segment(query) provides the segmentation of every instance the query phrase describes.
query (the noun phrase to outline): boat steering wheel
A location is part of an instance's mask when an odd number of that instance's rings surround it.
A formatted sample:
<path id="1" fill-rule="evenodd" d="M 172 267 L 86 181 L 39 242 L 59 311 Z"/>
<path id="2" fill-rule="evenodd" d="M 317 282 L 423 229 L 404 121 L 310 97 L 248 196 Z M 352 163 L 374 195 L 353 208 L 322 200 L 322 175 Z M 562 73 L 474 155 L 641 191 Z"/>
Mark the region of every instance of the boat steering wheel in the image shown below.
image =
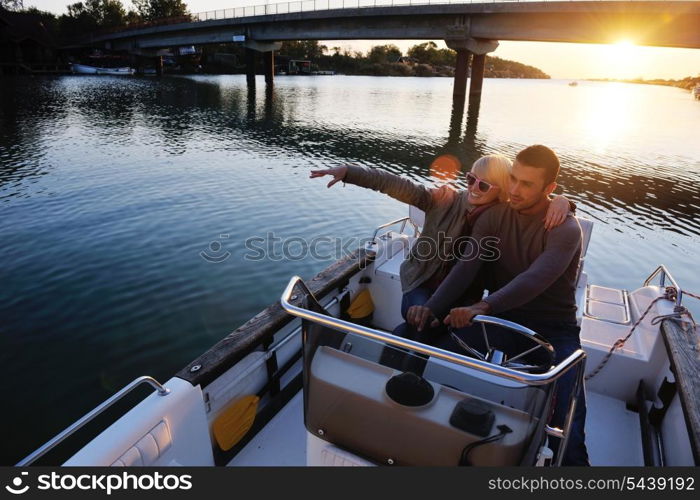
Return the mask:
<path id="1" fill-rule="evenodd" d="M 525 372 L 543 372 L 548 370 L 554 362 L 554 347 L 537 333 L 519 324 L 496 317 L 481 315 L 477 315 L 472 319 L 472 323 L 481 323 L 486 349 L 485 353 L 478 350 L 457 335 L 450 328 L 450 335 L 467 353 L 478 359 L 504 367 Z M 490 345 L 486 328 L 486 324 L 496 325 L 507 331 L 516 333 L 527 338 L 534 344 L 532 348 L 524 350 L 510 357 L 504 352 Z M 543 350 L 546 356 L 546 360 L 538 364 L 527 364 L 522 358 L 538 350 Z"/>

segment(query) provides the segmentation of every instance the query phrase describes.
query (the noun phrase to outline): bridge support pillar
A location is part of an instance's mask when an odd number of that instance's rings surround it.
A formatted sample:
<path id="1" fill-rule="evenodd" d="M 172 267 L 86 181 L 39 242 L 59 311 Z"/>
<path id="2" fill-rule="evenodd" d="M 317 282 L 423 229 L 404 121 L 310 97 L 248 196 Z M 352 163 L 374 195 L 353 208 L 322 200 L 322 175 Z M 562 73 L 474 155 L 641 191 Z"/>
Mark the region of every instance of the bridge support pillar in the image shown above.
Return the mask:
<path id="1" fill-rule="evenodd" d="M 471 74 L 471 79 L 469 93 L 469 101 L 467 115 L 467 133 L 474 134 L 476 131 L 479 115 L 485 67 L 485 62 L 486 54 L 474 54 L 472 59 Z"/>
<path id="2" fill-rule="evenodd" d="M 469 101 L 470 105 L 475 101 L 480 101 L 482 91 L 485 68 L 485 62 L 486 54 L 474 54 L 472 60 L 471 78 L 469 94 Z"/>
<path id="3" fill-rule="evenodd" d="M 457 49 L 456 63 L 453 87 L 453 94 L 452 113 L 450 129 L 450 140 L 455 140 L 461 127 L 464 114 L 466 94 L 466 90 L 469 66 L 469 60 L 472 54 L 468 51 L 463 49 Z"/>
<path id="4" fill-rule="evenodd" d="M 467 132 L 470 128 L 475 129 L 479 111 L 481 94 L 483 83 L 486 53 L 495 51 L 499 44 L 494 40 L 478 39 L 470 38 L 464 29 L 454 30 L 453 36 L 445 40 L 447 46 L 457 52 L 457 58 L 455 72 L 455 82 L 453 94 L 453 122 L 455 121 L 454 112 L 463 113 L 466 95 L 466 76 L 470 57 L 472 58 L 471 67 L 471 80 L 469 94 L 469 107 L 467 115 Z"/>
<path id="5" fill-rule="evenodd" d="M 453 91 L 453 99 L 455 102 L 459 100 L 462 104 L 463 107 L 466 94 L 466 90 L 468 75 L 469 59 L 471 55 L 469 51 L 462 49 L 458 49 L 457 51 L 455 73 Z"/>
<path id="6" fill-rule="evenodd" d="M 246 81 L 249 86 L 255 86 L 256 62 L 257 57 L 256 56 L 257 52 L 253 49 L 247 48 L 245 49 L 246 69 Z"/>
<path id="7" fill-rule="evenodd" d="M 265 77 L 265 81 L 267 86 L 272 87 L 274 78 L 274 51 L 263 52 L 264 65 Z"/>
<path id="8" fill-rule="evenodd" d="M 163 57 L 161 56 L 156 56 L 154 59 L 155 68 L 157 77 L 158 76 L 162 76 L 163 74 Z"/>

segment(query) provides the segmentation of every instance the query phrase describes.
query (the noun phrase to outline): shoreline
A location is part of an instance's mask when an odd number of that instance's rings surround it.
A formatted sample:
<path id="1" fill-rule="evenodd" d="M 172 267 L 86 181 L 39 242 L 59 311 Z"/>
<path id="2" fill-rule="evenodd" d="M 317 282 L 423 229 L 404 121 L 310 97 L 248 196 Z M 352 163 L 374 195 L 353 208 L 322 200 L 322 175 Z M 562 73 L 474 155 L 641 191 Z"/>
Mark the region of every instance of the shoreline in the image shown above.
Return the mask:
<path id="1" fill-rule="evenodd" d="M 604 82 L 628 83 L 633 84 L 656 85 L 674 87 L 690 91 L 692 91 L 695 87 L 700 85 L 700 77 L 687 77 L 681 80 L 675 80 L 653 79 L 649 80 L 641 79 L 585 79 L 585 81 Z"/>

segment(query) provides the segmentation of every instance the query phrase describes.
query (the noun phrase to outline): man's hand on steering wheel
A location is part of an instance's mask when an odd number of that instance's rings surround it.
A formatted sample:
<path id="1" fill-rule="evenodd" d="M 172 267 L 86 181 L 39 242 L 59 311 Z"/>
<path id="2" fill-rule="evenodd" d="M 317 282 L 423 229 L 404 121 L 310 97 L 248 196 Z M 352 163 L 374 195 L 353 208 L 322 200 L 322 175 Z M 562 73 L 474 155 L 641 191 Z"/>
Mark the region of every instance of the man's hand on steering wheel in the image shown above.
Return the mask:
<path id="1" fill-rule="evenodd" d="M 454 328 L 459 328 L 471 326 L 473 317 L 479 315 L 487 315 L 492 310 L 488 303 L 482 301 L 470 306 L 455 308 L 454 307 L 445 318 L 444 323 Z"/>

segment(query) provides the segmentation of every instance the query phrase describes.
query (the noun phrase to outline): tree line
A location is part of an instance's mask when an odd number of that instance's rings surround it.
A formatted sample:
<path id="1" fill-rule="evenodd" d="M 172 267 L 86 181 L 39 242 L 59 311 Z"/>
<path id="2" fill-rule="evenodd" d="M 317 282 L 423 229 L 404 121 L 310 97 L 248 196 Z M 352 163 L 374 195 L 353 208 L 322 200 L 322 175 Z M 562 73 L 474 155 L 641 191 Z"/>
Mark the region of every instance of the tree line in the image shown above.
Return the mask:
<path id="1" fill-rule="evenodd" d="M 695 77 L 686 77 L 680 80 L 670 79 L 646 79 L 642 78 L 628 79 L 590 79 L 593 81 L 604 81 L 608 82 L 612 81 L 617 82 L 641 84 L 660 85 L 676 87 L 691 91 L 696 87 L 700 85 L 700 74 Z"/>
<path id="2" fill-rule="evenodd" d="M 22 0 L 0 0 L 0 7 L 13 11 L 33 14 L 40 17 L 45 27 L 59 43 L 71 40 L 89 33 L 112 28 L 116 28 L 153 21 L 164 18 L 189 16 L 187 8 L 182 0 L 132 0 L 133 7 L 127 10 L 121 0 L 85 0 L 68 5 L 66 14 L 58 15 L 40 10 L 34 7 L 24 8 Z"/>
<path id="3" fill-rule="evenodd" d="M 310 41 L 284 41 L 277 55 L 293 59 L 310 60 L 314 69 L 334 71 L 338 73 L 353 75 L 394 76 L 453 76 L 456 63 L 456 51 L 446 48 L 439 48 L 433 41 L 416 44 L 409 48 L 405 54 L 396 45 L 388 44 L 371 47 L 367 53 L 346 51 L 339 47 L 329 47 L 311 39 Z M 551 78 L 546 73 L 532 66 L 487 55 L 485 65 L 485 76 L 507 78 Z M 225 52 L 236 54 L 243 61 L 242 48 L 229 45 L 206 50 Z"/>

